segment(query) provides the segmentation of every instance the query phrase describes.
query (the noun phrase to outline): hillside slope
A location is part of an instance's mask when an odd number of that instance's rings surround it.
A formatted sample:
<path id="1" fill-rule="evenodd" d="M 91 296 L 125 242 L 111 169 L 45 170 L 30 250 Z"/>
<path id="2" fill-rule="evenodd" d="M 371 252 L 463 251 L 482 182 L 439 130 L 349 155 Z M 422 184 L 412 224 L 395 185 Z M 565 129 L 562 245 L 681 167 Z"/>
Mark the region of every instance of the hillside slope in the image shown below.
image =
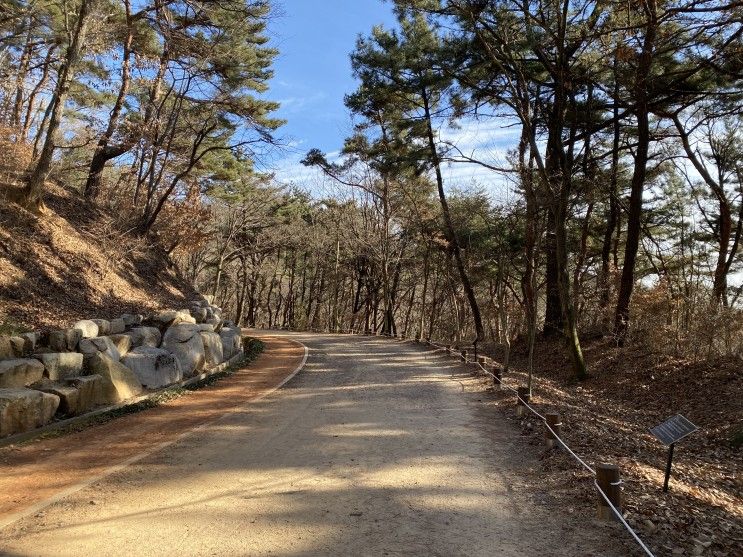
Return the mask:
<path id="1" fill-rule="evenodd" d="M 68 326 L 78 319 L 96 317 L 105 318 L 127 313 L 141 313 L 163 307 L 184 307 L 186 300 L 193 297 L 194 291 L 169 263 L 169 259 L 161 247 L 120 229 L 115 218 L 104 210 L 92 206 L 75 194 L 50 184 L 45 214 L 37 216 L 4 201 L 0 207 L 0 328 L 7 331 Z"/>

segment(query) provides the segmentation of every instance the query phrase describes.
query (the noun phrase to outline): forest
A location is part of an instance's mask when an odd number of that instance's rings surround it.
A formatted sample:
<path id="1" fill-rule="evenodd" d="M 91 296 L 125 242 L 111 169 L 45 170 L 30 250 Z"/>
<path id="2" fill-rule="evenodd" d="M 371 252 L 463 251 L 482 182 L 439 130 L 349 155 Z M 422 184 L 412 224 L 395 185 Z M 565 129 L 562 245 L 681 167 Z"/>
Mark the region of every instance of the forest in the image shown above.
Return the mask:
<path id="1" fill-rule="evenodd" d="M 284 146 L 276 103 L 265 99 L 277 54 L 267 31 L 277 7 L 264 0 L 3 0 L 0 17 L 0 175 L 7 200 L 43 216 L 45 195 L 52 182 L 115 214 L 120 242 L 156 241 L 199 292 L 212 295 L 242 326 L 388 334 L 496 349 L 507 371 L 512 344 L 532 357 L 538 342 L 557 339 L 578 381 L 595 372 L 586 363 L 583 346 L 598 339 L 617 347 L 639 346 L 695 361 L 743 356 L 743 115 L 740 102 L 743 71 L 743 14 L 740 3 L 715 0 L 642 0 L 635 2 L 577 0 L 396 0 L 394 28 L 370 27 L 349 55 L 357 89 L 344 98 L 353 127 L 338 156 L 311 149 L 301 163 L 324 178 L 323 195 L 301 183 L 285 184 L 265 161 Z M 446 131 L 491 124 L 510 131 L 516 140 L 503 157 L 467 152 Z M 446 169 L 459 164 L 477 165 L 493 176 L 490 183 L 472 184 L 450 181 Z"/>

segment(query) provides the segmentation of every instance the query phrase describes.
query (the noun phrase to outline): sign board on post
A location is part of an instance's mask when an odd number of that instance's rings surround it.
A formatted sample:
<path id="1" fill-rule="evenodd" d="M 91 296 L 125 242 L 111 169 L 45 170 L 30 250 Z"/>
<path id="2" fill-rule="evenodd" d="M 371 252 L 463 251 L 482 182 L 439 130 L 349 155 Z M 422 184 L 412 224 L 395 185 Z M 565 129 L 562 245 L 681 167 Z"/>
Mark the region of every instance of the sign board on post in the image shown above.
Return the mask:
<path id="1" fill-rule="evenodd" d="M 680 414 L 679 414 L 670 418 L 649 430 L 651 434 L 664 444 L 669 446 L 669 453 L 666 468 L 663 491 L 667 493 L 670 476 L 674 449 L 675 443 L 681 440 L 692 433 L 698 430 L 697 426 Z"/>

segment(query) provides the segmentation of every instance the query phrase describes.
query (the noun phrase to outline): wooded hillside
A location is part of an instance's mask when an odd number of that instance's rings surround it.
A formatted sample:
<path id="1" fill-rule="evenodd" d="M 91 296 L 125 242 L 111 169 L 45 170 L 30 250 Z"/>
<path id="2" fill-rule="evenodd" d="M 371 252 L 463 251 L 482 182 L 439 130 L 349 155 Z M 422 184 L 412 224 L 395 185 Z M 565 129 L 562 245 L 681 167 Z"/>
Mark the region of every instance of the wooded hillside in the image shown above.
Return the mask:
<path id="1" fill-rule="evenodd" d="M 355 126 L 340 156 L 330 158 L 315 148 L 303 160 L 337 186 L 335 195 L 320 197 L 255 171 L 281 122 L 271 116 L 277 105 L 263 99 L 276 53 L 266 35 L 273 8 L 265 1 L 14 0 L 5 3 L 0 25 L 0 118 L 5 149 L 1 167 L 5 197 L 41 214 L 49 183 L 56 183 L 91 207 L 102 207 L 115 216 L 108 241 L 146 238 L 158 244 L 196 288 L 213 296 L 245 326 L 371 331 L 490 346 L 509 369 L 509 347 L 516 342 L 531 355 L 539 339 L 560 339 L 577 380 L 604 371 L 587 367 L 582 343 L 599 339 L 608 346 L 641 348 L 688 362 L 740 359 L 743 352 L 743 132 L 741 116 L 742 29 L 739 5 L 706 0 L 628 3 L 399 0 L 394 3 L 399 22 L 394 30 L 376 27 L 360 38 L 350 58 L 359 88 L 344 99 Z M 445 132 L 481 123 L 518 130 L 517 140 L 503 157 L 464 152 Z M 446 181 L 444 167 L 467 163 L 491 170 L 493 182 L 476 186 Z"/>

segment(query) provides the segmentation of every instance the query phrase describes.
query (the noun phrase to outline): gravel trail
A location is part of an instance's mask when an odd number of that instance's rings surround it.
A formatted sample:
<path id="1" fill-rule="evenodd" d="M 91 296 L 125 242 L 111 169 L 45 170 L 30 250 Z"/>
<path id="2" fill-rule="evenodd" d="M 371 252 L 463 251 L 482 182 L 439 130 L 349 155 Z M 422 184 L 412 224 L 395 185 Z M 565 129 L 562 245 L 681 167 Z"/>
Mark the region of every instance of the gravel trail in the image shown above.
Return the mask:
<path id="1" fill-rule="evenodd" d="M 69 496 L 40 513 L 0 532 L 0 551 L 8 555 L 218 555 L 262 555 L 589 556 L 628 556 L 626 545 L 616 543 L 617 528 L 592 521 L 583 524 L 537 497 L 522 472 L 537 465 L 520 438 L 487 404 L 468 371 L 451 360 L 418 346 L 378 338 L 286 333 L 310 348 L 306 367 L 282 389 L 95 484 Z"/>

